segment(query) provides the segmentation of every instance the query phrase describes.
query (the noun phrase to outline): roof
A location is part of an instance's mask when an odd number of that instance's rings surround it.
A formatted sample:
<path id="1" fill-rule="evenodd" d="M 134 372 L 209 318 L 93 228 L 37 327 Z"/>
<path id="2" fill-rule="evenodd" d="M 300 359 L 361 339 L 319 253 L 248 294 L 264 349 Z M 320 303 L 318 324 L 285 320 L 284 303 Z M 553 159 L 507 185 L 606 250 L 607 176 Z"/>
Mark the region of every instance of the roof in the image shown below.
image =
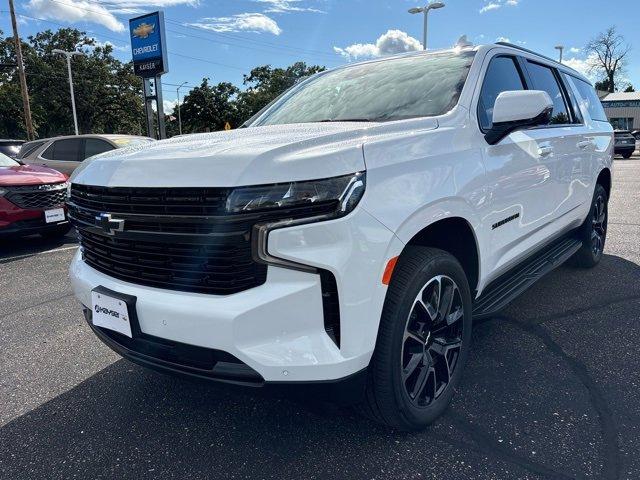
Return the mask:
<path id="1" fill-rule="evenodd" d="M 610 93 L 600 100 L 604 101 L 640 101 L 640 92 L 616 92 L 614 93 Z"/>

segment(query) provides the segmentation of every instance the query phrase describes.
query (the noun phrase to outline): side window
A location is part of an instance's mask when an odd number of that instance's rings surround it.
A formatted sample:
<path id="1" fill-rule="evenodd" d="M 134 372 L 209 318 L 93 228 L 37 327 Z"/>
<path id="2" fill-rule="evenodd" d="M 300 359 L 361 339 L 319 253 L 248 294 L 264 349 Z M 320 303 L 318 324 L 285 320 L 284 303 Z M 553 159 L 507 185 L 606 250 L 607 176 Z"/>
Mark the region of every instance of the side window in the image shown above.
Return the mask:
<path id="1" fill-rule="evenodd" d="M 492 126 L 493 109 L 498 95 L 504 91 L 521 90 L 525 89 L 523 82 L 514 58 L 505 56 L 493 58 L 486 72 L 482 88 L 478 105 L 478 117 L 480 126 L 484 130 L 489 130 Z"/>
<path id="2" fill-rule="evenodd" d="M 59 140 L 54 142 L 53 160 L 66 161 L 80 161 L 80 152 L 82 143 L 82 139 L 77 139 L 65 139 Z"/>
<path id="3" fill-rule="evenodd" d="M 579 103 L 575 95 L 569 76 L 565 73 L 561 73 L 562 83 L 564 84 L 565 90 L 568 96 L 571 109 L 573 116 L 574 123 L 579 124 L 583 123 L 583 116 L 581 112 L 579 107 Z"/>
<path id="4" fill-rule="evenodd" d="M 85 150 L 82 159 L 85 159 L 91 156 L 108 151 L 115 149 L 111 144 L 103 140 L 94 138 L 87 138 L 85 141 Z"/>
<path id="5" fill-rule="evenodd" d="M 543 65 L 529 61 L 527 61 L 527 68 L 532 81 L 533 89 L 546 91 L 552 99 L 554 106 L 550 124 L 566 124 L 571 123 L 571 120 L 565 99 L 560 86 L 552 69 Z"/>
<path id="6" fill-rule="evenodd" d="M 578 78 L 572 77 L 570 79 L 576 87 L 581 98 L 580 104 L 588 111 L 592 120 L 597 121 L 608 122 L 607 116 L 601 103 L 593 87 L 588 83 Z"/>
<path id="7" fill-rule="evenodd" d="M 55 142 L 54 142 L 41 153 L 42 158 L 50 160 L 54 160 L 54 156 Z"/>

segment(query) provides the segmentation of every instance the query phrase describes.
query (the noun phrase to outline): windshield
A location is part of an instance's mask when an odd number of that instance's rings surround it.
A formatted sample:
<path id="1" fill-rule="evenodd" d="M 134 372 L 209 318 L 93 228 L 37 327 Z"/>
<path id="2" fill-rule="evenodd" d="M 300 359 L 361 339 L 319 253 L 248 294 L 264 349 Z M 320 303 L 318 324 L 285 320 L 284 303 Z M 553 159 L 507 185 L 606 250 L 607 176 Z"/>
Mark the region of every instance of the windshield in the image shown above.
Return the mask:
<path id="1" fill-rule="evenodd" d="M 151 138 L 143 137 L 122 137 L 111 140 L 117 145 L 117 148 L 123 148 L 123 147 L 139 145 L 149 143 L 155 141 Z"/>
<path id="2" fill-rule="evenodd" d="M 450 51 L 439 53 L 398 58 L 351 66 L 321 74 L 295 87 L 253 124 L 266 125 L 330 121 L 385 121 L 441 115 L 453 108 L 457 102 L 475 54 L 471 51 L 457 52 Z"/>
<path id="3" fill-rule="evenodd" d="M 2 153 L 0 153 L 0 167 L 12 167 L 20 165 L 19 163 L 6 155 Z"/>

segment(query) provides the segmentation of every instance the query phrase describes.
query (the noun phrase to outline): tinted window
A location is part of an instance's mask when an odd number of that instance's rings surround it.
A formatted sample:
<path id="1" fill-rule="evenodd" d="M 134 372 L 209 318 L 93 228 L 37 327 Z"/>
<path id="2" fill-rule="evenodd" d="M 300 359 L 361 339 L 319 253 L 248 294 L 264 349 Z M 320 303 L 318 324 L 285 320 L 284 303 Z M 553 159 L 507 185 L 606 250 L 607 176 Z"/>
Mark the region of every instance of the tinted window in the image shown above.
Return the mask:
<path id="1" fill-rule="evenodd" d="M 599 121 L 608 122 L 608 120 L 601 102 L 596 93 L 594 88 L 588 83 L 582 80 L 572 77 L 571 79 L 581 97 L 581 101 L 580 103 L 589 113 L 592 120 Z"/>
<path id="2" fill-rule="evenodd" d="M 550 124 L 566 124 L 571 122 L 564 96 L 556 78 L 554 72 L 551 68 L 532 62 L 527 62 L 529 72 L 532 82 L 533 89 L 546 91 L 552 99 L 554 106 Z"/>
<path id="3" fill-rule="evenodd" d="M 37 142 L 32 142 L 26 143 L 22 145 L 18 156 L 20 158 L 24 158 L 32 153 L 46 142 L 44 141 L 39 141 Z"/>
<path id="4" fill-rule="evenodd" d="M 523 90 L 524 86 L 516 64 L 512 57 L 497 57 L 492 59 L 486 73 L 479 100 L 478 111 L 479 123 L 483 130 L 487 130 L 491 128 L 492 124 L 493 109 L 498 95 L 504 91 Z"/>
<path id="5" fill-rule="evenodd" d="M 2 153 L 13 158 L 16 158 L 18 153 L 20 149 L 20 146 L 15 144 L 0 144 L 0 153 Z"/>
<path id="6" fill-rule="evenodd" d="M 55 143 L 56 142 L 54 142 L 42 152 L 41 156 L 46 159 L 52 160 L 54 159 Z"/>
<path id="7" fill-rule="evenodd" d="M 66 161 L 79 161 L 82 142 L 82 139 L 62 139 L 54 142 L 53 160 Z"/>
<path id="8" fill-rule="evenodd" d="M 85 141 L 85 148 L 84 159 L 94 155 L 115 149 L 111 144 L 103 140 L 91 138 L 87 138 Z"/>
<path id="9" fill-rule="evenodd" d="M 296 86 L 260 118 L 256 121 L 256 125 L 282 124 L 327 121 L 358 120 L 381 121 L 440 115 L 445 113 L 456 105 L 474 56 L 474 52 L 465 51 L 460 53 L 447 52 L 392 59 L 351 66 L 321 74 Z"/>

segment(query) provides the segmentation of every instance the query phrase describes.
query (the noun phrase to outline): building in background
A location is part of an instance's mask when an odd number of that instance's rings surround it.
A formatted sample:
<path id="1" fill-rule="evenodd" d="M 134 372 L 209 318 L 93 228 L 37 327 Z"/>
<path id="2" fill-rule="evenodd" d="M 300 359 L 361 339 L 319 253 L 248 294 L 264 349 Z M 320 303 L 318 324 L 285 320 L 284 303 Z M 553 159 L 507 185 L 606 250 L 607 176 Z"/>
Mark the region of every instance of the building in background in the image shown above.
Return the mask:
<path id="1" fill-rule="evenodd" d="M 610 93 L 601 99 L 604 108 L 607 116 L 614 129 L 635 131 L 640 129 L 640 92 L 617 92 L 615 93 Z"/>

